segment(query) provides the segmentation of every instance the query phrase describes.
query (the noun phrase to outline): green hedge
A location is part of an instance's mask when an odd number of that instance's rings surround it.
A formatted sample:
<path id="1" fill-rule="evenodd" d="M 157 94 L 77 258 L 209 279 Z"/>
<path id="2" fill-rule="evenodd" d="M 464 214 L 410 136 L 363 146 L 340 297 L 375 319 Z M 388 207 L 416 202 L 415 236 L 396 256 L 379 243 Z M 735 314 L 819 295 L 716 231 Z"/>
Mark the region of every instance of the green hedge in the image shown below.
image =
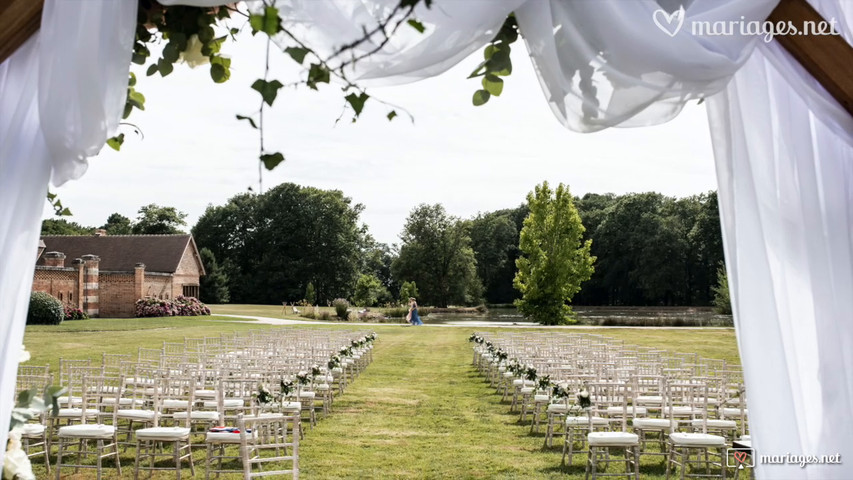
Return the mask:
<path id="1" fill-rule="evenodd" d="M 65 311 L 63 305 L 59 300 L 47 293 L 43 292 L 35 292 L 31 294 L 27 319 L 27 325 L 58 325 L 65 319 Z"/>

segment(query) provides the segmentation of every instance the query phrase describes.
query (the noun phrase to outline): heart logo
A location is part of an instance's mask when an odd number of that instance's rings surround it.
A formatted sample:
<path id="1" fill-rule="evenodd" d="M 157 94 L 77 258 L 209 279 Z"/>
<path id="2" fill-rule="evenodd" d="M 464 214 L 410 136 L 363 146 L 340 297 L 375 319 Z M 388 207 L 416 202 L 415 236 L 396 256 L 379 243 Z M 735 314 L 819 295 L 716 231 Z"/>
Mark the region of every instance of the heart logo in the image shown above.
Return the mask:
<path id="1" fill-rule="evenodd" d="M 683 6 L 671 13 L 668 13 L 662 9 L 655 10 L 653 16 L 653 20 L 659 29 L 671 37 L 674 37 L 681 29 L 684 23 L 685 13 Z"/>
<path id="2" fill-rule="evenodd" d="M 734 450 L 733 455 L 735 459 L 738 464 L 742 464 L 746 462 L 747 458 L 747 453 L 744 451 L 735 451 Z"/>

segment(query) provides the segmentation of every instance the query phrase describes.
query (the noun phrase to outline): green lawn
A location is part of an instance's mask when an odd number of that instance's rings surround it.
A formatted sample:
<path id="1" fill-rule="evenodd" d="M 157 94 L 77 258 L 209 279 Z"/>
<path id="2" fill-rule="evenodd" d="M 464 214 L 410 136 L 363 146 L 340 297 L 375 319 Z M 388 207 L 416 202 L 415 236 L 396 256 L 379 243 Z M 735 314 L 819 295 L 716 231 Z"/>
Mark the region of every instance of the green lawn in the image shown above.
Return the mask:
<path id="1" fill-rule="evenodd" d="M 471 365 L 471 348 L 467 338 L 474 328 L 407 328 L 396 325 L 377 325 L 372 328 L 380 334 L 374 353 L 374 363 L 349 387 L 345 395 L 334 400 L 333 414 L 307 433 L 301 445 L 300 464 L 303 479 L 362 478 L 573 478 L 583 478 L 583 456 L 577 456 L 572 470 L 560 470 L 560 449 L 543 450 L 543 435 L 529 435 L 529 425 L 522 425 Z M 250 329 L 279 328 L 250 322 L 222 322 L 212 318 L 93 320 L 63 323 L 60 327 L 28 327 L 25 342 L 33 356 L 30 365 L 50 363 L 56 370 L 60 356 L 98 358 L 102 351 L 135 353 L 137 347 L 156 347 L 164 341 L 182 341 L 184 337 L 200 337 Z M 695 351 L 705 356 L 736 362 L 738 358 L 733 330 L 576 329 L 623 339 L 627 342 L 685 352 Z M 644 478 L 663 478 L 659 457 L 644 461 Z M 121 478 L 132 478 L 132 451 L 126 452 L 121 461 L 127 468 Z M 86 479 L 95 478 L 93 471 L 62 478 Z M 328 323 L 314 328 L 365 328 Z M 203 450 L 196 453 L 196 465 L 202 465 Z M 39 478 L 47 478 L 36 460 Z M 174 478 L 173 474 L 154 475 L 159 479 Z M 195 478 L 203 478 L 204 470 L 197 470 Z"/>

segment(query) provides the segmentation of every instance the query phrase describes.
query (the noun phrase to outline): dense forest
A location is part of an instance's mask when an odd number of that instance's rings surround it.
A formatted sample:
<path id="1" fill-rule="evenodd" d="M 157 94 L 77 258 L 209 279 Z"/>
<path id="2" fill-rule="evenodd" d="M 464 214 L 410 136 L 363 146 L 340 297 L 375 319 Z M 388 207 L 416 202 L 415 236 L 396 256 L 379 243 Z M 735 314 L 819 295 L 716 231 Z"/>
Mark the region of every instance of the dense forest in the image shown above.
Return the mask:
<path id="1" fill-rule="evenodd" d="M 202 300 L 209 302 L 260 303 L 298 302 L 307 298 L 323 305 L 338 297 L 376 305 L 398 302 L 402 282 L 413 282 L 423 305 L 507 304 L 519 296 L 513 285 L 521 226 L 527 214 L 526 204 L 462 219 L 449 215 L 441 204 L 415 206 L 400 233 L 400 244 L 388 245 L 375 241 L 359 218 L 364 208 L 337 190 L 325 190 L 285 183 L 261 195 L 247 193 L 234 196 L 223 205 L 209 206 L 192 230 L 208 274 L 202 281 Z M 574 200 L 585 228 L 584 239 L 591 239 L 595 271 L 572 302 L 581 305 L 712 305 L 719 267 L 724 263 L 716 192 L 681 198 L 668 197 L 658 193 L 588 194 Z M 172 207 L 142 206 L 136 220 L 112 213 L 102 227 L 110 234 L 180 233 L 186 215 Z M 63 220 L 50 219 L 43 222 L 43 234 L 90 234 L 94 229 Z"/>

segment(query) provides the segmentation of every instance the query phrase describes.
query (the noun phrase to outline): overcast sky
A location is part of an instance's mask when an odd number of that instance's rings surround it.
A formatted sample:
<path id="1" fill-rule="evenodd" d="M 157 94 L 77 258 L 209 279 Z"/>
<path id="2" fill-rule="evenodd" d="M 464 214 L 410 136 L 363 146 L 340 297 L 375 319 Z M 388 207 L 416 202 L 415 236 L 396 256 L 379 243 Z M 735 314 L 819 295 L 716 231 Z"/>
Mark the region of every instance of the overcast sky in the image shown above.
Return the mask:
<path id="1" fill-rule="evenodd" d="M 444 75 L 409 85 L 368 89 L 371 95 L 407 108 L 415 118 L 414 125 L 403 113 L 391 122 L 384 118 L 389 108 L 369 100 L 360 120 L 352 125 L 348 115 L 335 127 L 343 102 L 338 86 L 321 86 L 320 92 L 283 89 L 266 119 L 266 149 L 283 152 L 287 160 L 272 172 L 264 171 L 264 190 L 284 182 L 338 190 L 365 206 L 361 219 L 379 241 L 396 244 L 407 214 L 419 203 L 442 203 L 451 215 L 466 218 L 481 212 L 517 206 L 534 186 L 544 180 L 569 184 L 574 194 L 656 191 L 673 196 L 686 196 L 716 189 L 712 153 L 704 106 L 689 105 L 678 118 L 662 126 L 633 129 L 611 129 L 591 134 L 578 134 L 564 129 L 550 112 L 521 41 L 513 51 L 514 74 L 505 81 L 504 94 L 481 107 L 472 107 L 470 99 L 479 82 L 465 79 L 481 58 L 478 52 Z M 145 78 L 144 69 L 137 69 L 138 88 L 146 97 L 146 112 L 135 111 L 128 120 L 142 127 L 144 139 L 134 136 L 129 128 L 121 153 L 105 147 L 82 178 L 54 190 L 75 215 L 68 220 L 99 227 L 113 211 L 134 219 L 140 206 L 155 203 L 186 211 L 190 228 L 209 204 L 221 205 L 234 195 L 258 187 L 258 140 L 256 131 L 234 118 L 235 114 L 250 114 L 258 109 L 259 96 L 248 87 L 263 74 L 263 40 L 246 36 L 232 49 L 232 75 L 228 83 L 217 85 L 210 80 L 207 67 L 192 69 L 180 64 L 170 76 Z M 275 50 L 270 78 L 287 79 L 297 71 L 294 63 Z"/>

